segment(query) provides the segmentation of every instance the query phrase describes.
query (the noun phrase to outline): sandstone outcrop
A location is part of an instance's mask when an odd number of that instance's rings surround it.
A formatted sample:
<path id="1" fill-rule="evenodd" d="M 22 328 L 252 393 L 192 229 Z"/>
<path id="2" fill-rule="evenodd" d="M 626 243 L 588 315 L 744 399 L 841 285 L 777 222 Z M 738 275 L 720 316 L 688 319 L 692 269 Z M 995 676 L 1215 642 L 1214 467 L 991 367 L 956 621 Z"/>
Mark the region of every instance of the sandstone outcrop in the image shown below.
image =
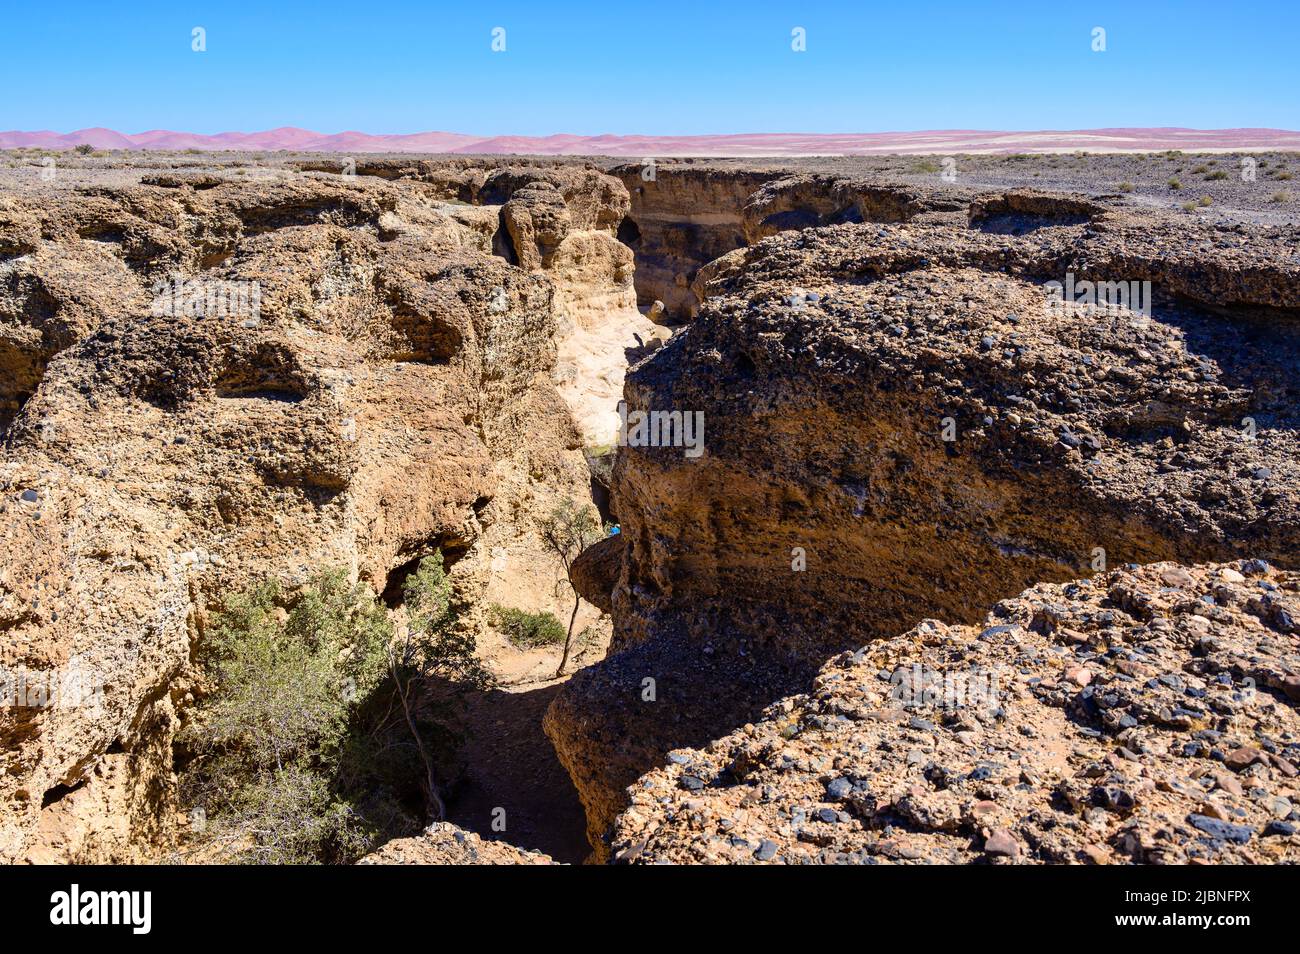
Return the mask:
<path id="1" fill-rule="evenodd" d="M 1300 275 L 1293 230 L 1194 229 L 1163 216 L 1123 214 L 1073 200 L 1018 195 L 986 201 L 984 208 L 1018 218 L 1014 228 L 981 228 L 990 218 L 934 210 L 905 223 L 849 225 L 782 232 L 711 263 L 696 280 L 708 300 L 695 321 L 629 375 L 626 397 L 632 410 L 703 413 L 706 452 L 695 460 L 673 446 L 626 446 L 616 464 L 613 496 L 626 540 L 622 574 L 613 595 L 614 641 L 608 659 L 574 677 L 548 712 L 547 730 L 585 798 L 598 855 L 603 832 L 627 800 L 623 790 L 673 747 L 702 745 L 800 687 L 835 652 L 904 630 L 925 616 L 971 624 L 989 605 L 1040 582 L 1063 581 L 1115 564 L 1259 557 L 1291 567 L 1300 553 L 1300 462 L 1295 454 Z M 1148 315 L 1137 300 L 1098 310 L 1053 306 L 1046 282 L 1151 282 L 1156 302 Z"/>
<path id="2" fill-rule="evenodd" d="M 970 190 L 955 188 L 941 190 L 912 188 L 850 176 L 791 172 L 780 169 L 722 167 L 669 162 L 620 165 L 610 171 L 625 183 L 632 201 L 621 237 L 636 252 L 638 301 L 647 306 L 660 302 L 666 315 L 679 320 L 695 317 L 702 301 L 696 272 L 717 258 L 778 232 L 832 224 L 874 222 L 902 222 L 924 213 L 965 210 Z"/>
<path id="3" fill-rule="evenodd" d="M 903 636 L 878 641 L 829 661 L 806 692 L 778 701 L 753 722 L 705 747 L 670 752 L 668 765 L 637 781 L 612 838 L 616 859 L 639 863 L 1294 863 L 1300 856 L 1300 575 L 1275 571 L 1261 560 L 1187 568 L 1167 563 L 1116 571 L 1065 584 L 1043 584 L 996 605 L 981 626 L 951 625 L 928 619 Z"/>
<path id="4" fill-rule="evenodd" d="M 462 598 L 471 603 L 488 582 L 555 575 L 533 525 L 557 500 L 587 494 L 589 479 L 578 432 L 554 384 L 557 330 L 554 283 L 490 255 L 477 228 L 400 185 L 375 179 L 286 174 L 267 182 L 159 180 L 154 184 L 6 201 L 0 268 L 0 357 L 5 370 L 5 458 L 0 470 L 0 536 L 7 552 L 27 554 L 0 567 L 0 660 L 7 674 L 31 681 L 81 679 L 92 692 L 84 699 L 3 707 L 0 717 L 3 772 L 0 857 L 48 860 L 135 860 L 151 856 L 166 839 L 174 816 L 170 740 L 189 698 L 191 645 L 222 596 L 270 573 L 293 585 L 328 566 L 343 566 L 382 592 L 423 555 L 443 549 Z"/>
<path id="5" fill-rule="evenodd" d="M 779 232 L 828 225 L 871 222 L 890 223 L 905 222 L 923 212 L 964 210 L 967 206 L 951 195 L 941 198 L 923 195 L 919 190 L 865 182 L 840 176 L 824 175 L 795 175 L 766 183 L 748 198 L 742 212 L 742 224 L 747 245 Z"/>

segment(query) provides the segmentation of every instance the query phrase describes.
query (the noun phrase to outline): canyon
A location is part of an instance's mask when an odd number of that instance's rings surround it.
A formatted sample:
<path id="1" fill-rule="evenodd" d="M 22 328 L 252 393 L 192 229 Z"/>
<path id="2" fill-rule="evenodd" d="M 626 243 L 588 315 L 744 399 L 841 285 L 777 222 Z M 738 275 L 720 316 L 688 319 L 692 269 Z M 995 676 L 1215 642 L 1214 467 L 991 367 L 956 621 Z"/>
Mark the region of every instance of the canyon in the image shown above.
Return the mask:
<path id="1" fill-rule="evenodd" d="M 510 690 L 483 699 L 459 814 L 367 856 L 367 863 L 726 862 L 1294 861 L 1300 851 L 1300 566 L 1300 219 L 1255 194 L 1196 213 L 1114 185 L 1145 163 L 1161 182 L 1171 158 L 1007 161 L 950 181 L 911 160 L 658 160 L 497 156 L 157 155 L 134 162 L 69 158 L 49 181 L 21 159 L 0 170 L 0 634 L 5 672 L 93 674 L 95 704 L 0 708 L 0 856 L 7 861 L 159 861 L 186 832 L 176 789 L 176 741 L 203 683 L 194 652 L 230 596 L 269 576 L 299 586 L 320 566 L 342 566 L 400 613 L 401 583 L 425 555 L 442 552 L 467 626 Z M 564 572 L 538 525 L 563 500 L 593 505 L 618 531 L 583 552 L 566 576 L 585 598 L 577 628 L 590 634 L 571 677 L 554 679 L 554 652 L 510 646 L 488 619 L 492 604 L 569 614 Z M 996 705 L 900 702 L 898 686 L 979 672 L 998 673 Z M 703 450 L 618 439 L 622 413 L 701 415 Z M 158 296 L 178 279 L 221 290 L 257 289 L 218 315 L 194 301 L 159 310 Z M 1149 302 L 1052 303 L 1048 288 L 1149 282 Z M 496 806 L 520 820 L 502 833 L 488 823 Z M 1263 169 L 1286 170 L 1294 154 L 1268 153 Z"/>

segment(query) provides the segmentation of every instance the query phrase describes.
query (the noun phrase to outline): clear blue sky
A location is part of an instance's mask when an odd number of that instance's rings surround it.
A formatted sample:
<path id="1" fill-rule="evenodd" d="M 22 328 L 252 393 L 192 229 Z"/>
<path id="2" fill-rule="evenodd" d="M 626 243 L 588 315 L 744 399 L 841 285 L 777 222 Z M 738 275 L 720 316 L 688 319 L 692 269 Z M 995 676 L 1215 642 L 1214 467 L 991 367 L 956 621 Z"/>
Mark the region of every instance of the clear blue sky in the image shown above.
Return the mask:
<path id="1" fill-rule="evenodd" d="M 1300 129 L 1300 0 L 1214 2 L 1160 0 L 1001 2 L 884 2 L 611 0 L 606 3 L 406 0 L 289 2 L 151 0 L 44 3 L 5 0 L 0 25 L 0 129 L 72 129 L 102 125 L 130 133 L 158 127 L 204 133 L 293 125 L 328 133 L 352 129 L 381 134 L 444 129 L 480 135 L 891 131 L 939 128 L 1027 129 L 1120 126 L 1269 126 Z M 1090 32 L 1096 25 L 1107 29 L 1107 52 L 1092 53 Z M 191 28 L 207 30 L 207 52 L 191 52 Z M 491 29 L 506 28 L 506 52 L 491 52 Z M 807 52 L 791 51 L 791 29 L 807 30 Z"/>

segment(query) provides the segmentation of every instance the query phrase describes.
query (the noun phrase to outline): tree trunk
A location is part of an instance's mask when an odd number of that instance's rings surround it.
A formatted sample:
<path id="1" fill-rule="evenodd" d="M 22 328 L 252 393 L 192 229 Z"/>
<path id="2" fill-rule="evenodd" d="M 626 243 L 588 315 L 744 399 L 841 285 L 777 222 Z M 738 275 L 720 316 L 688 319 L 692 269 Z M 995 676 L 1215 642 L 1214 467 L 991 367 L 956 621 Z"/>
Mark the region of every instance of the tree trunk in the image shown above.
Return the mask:
<path id="1" fill-rule="evenodd" d="M 575 595 L 575 604 L 571 616 L 566 637 L 561 661 L 556 673 L 555 678 L 560 678 L 564 673 L 569 658 L 574 625 L 581 601 L 581 595 Z"/>
<path id="2" fill-rule="evenodd" d="M 426 750 L 410 709 L 408 698 L 410 682 L 403 686 L 400 676 L 394 666 L 393 673 L 407 725 L 416 743 L 418 751 L 426 769 L 426 789 L 428 822 L 445 821 L 446 809 L 437 784 L 435 771 L 432 760 Z"/>

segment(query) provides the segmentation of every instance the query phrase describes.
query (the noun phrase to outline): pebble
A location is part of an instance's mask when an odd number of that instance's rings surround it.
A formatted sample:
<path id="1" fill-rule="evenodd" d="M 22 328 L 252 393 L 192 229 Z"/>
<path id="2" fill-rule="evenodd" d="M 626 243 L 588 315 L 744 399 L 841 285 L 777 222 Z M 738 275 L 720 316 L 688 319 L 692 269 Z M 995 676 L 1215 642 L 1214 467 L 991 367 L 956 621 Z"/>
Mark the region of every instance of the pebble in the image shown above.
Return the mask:
<path id="1" fill-rule="evenodd" d="M 1293 809 L 1292 803 L 1287 798 L 1281 797 L 1272 797 L 1265 802 L 1265 806 L 1275 818 L 1283 819 L 1290 815 Z"/>
<path id="2" fill-rule="evenodd" d="M 1223 760 L 1225 765 L 1235 771 L 1242 771 L 1260 758 L 1260 751 L 1253 746 L 1244 745 L 1226 754 Z"/>
<path id="3" fill-rule="evenodd" d="M 1201 804 L 1200 808 L 1201 814 L 1213 819 L 1217 819 L 1221 821 L 1229 821 L 1230 817 L 1225 809 L 1217 803 L 1212 801 L 1206 801 Z"/>
<path id="4" fill-rule="evenodd" d="M 833 800 L 842 800 L 848 797 L 852 791 L 852 786 L 850 782 L 843 778 L 837 778 L 828 783 L 826 787 L 826 792 L 828 797 Z"/>
<path id="5" fill-rule="evenodd" d="M 1010 833 L 1003 829 L 994 829 L 985 841 L 984 850 L 989 856 L 1016 858 L 1019 854 L 1020 848 L 1018 843 Z"/>
<path id="6" fill-rule="evenodd" d="M 1232 795 L 1239 796 L 1243 795 L 1243 789 L 1239 781 L 1235 778 L 1229 775 L 1222 773 L 1214 773 L 1213 779 L 1217 787 Z"/>
<path id="7" fill-rule="evenodd" d="M 1080 687 L 1084 687 L 1088 686 L 1092 679 L 1092 674 L 1086 667 L 1075 667 L 1065 670 L 1065 678 Z"/>
<path id="8" fill-rule="evenodd" d="M 1216 839 L 1228 841 L 1238 844 L 1246 844 L 1254 834 L 1255 829 L 1250 826 L 1231 823 L 1199 814 L 1192 813 L 1186 817 L 1189 824 Z"/>
<path id="9" fill-rule="evenodd" d="M 1095 844 L 1087 844 L 1082 850 L 1086 857 L 1095 865 L 1105 865 L 1109 864 L 1110 860 L 1109 852 L 1102 846 Z"/>

